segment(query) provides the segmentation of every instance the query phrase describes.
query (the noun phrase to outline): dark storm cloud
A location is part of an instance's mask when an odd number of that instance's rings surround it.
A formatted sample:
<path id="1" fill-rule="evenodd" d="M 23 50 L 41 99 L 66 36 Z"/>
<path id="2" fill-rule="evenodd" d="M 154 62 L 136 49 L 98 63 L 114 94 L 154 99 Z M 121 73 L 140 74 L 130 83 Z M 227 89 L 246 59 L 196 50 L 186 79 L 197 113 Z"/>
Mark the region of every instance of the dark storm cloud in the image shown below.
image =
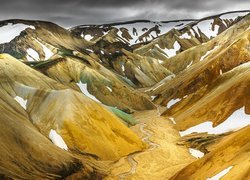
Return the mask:
<path id="1" fill-rule="evenodd" d="M 210 15 L 227 11 L 249 9 L 250 5 L 250 1 L 244 0 L 167 0 L 1 0 L 0 13 L 0 19 L 22 18 L 25 19 L 36 19 L 52 21 L 64 26 L 70 26 L 84 24 L 106 23 L 116 21 L 122 21 L 136 19 L 163 20 L 168 20 L 188 18 L 199 18 Z"/>

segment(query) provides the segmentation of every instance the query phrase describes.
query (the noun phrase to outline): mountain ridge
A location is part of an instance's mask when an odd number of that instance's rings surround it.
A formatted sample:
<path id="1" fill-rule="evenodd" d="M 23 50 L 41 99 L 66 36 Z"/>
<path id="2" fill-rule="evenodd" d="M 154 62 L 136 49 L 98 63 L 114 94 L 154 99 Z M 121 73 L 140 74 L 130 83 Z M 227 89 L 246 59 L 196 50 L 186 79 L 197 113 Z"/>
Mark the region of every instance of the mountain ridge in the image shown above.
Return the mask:
<path id="1" fill-rule="evenodd" d="M 133 21 L 104 25 L 88 26 L 73 30 L 64 28 L 51 22 L 26 20 L 9 20 L 0 22 L 0 128 L 0 160 L 0 179 L 6 179 L 123 179 L 145 179 L 149 178 L 166 179 L 206 179 L 214 176 L 225 169 L 230 168 L 224 179 L 235 177 L 243 179 L 249 176 L 249 155 L 250 95 L 248 90 L 250 86 L 249 72 L 250 52 L 250 11 L 227 12 L 192 21 L 187 20 L 179 26 L 180 22 L 170 21 L 152 23 L 151 21 Z"/>
<path id="2" fill-rule="evenodd" d="M 154 22 L 152 23 L 161 22 L 167 23 L 170 22 L 187 21 L 189 21 L 202 20 L 213 17 L 227 14 L 234 13 L 245 12 L 249 12 L 250 14 L 250 10 L 238 10 L 234 11 L 229 11 L 208 16 L 198 19 L 193 18 L 185 19 L 179 19 L 164 21 L 165 20 L 161 21 L 155 21 L 143 19 L 134 20 L 124 21 L 116 22 L 112 23 L 96 24 L 85 24 L 81 26 L 89 26 L 95 25 L 97 26 L 102 25 L 106 26 L 107 25 L 113 25 L 124 24 L 138 22 Z M 78 26 L 74 26 L 73 28 L 76 27 Z M 69 28 L 71 29 L 73 27 Z M 82 25 L 78 25 L 80 26 Z"/>

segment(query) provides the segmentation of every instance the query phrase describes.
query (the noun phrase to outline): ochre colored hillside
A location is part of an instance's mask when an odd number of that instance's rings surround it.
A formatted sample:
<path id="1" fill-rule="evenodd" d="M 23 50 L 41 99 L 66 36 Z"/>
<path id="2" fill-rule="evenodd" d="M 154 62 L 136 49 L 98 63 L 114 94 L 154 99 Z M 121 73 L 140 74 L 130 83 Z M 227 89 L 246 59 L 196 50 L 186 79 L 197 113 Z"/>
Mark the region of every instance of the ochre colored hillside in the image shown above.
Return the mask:
<path id="1" fill-rule="evenodd" d="M 0 179 L 64 179 L 68 180 L 79 179 L 97 180 L 102 179 L 112 180 L 119 179 L 134 180 L 141 179 L 176 180 L 249 179 L 250 168 L 250 134 L 250 19 L 249 10 L 224 13 L 200 19 L 155 22 L 143 20 L 97 25 L 81 25 L 68 29 L 59 26 L 51 22 L 22 20 L 9 20 L 0 22 L 0 172 Z"/>

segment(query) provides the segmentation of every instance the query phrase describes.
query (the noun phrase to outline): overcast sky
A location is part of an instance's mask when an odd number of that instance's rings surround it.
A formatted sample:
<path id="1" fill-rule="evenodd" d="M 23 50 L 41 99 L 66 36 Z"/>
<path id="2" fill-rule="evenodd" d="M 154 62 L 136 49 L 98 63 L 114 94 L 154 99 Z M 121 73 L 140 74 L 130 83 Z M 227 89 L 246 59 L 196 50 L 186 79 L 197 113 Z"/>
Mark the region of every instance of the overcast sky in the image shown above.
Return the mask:
<path id="1" fill-rule="evenodd" d="M 96 24 L 137 19 L 160 20 L 164 21 L 169 20 L 188 18 L 199 18 L 218 13 L 237 10 L 246 10 L 250 9 L 250 0 L 0 0 L 0 20 L 18 18 L 29 19 L 46 20 L 54 22 L 65 27 L 84 24 Z"/>

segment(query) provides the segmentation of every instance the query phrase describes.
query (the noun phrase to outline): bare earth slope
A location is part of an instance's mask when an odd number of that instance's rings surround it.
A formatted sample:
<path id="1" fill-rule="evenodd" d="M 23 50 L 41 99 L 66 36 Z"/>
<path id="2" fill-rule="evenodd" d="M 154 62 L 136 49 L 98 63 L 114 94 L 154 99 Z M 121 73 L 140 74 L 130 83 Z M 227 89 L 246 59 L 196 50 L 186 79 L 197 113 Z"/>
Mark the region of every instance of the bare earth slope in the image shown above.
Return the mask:
<path id="1" fill-rule="evenodd" d="M 0 22 L 0 179 L 131 179 L 135 180 L 160 179 L 192 180 L 235 179 L 249 179 L 250 169 L 250 146 L 249 142 L 250 120 L 250 18 L 249 11 L 225 13 L 196 20 L 186 20 L 167 22 L 135 21 L 102 25 L 82 25 L 68 30 L 53 23 L 40 21 L 10 20 Z"/>

